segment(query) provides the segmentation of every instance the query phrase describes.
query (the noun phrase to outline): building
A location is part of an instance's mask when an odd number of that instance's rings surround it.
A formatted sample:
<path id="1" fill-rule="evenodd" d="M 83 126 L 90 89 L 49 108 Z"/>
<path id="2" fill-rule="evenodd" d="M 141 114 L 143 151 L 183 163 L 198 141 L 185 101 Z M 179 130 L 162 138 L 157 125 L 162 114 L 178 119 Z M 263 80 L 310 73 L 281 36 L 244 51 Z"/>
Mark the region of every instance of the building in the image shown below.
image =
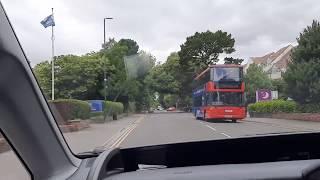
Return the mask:
<path id="1" fill-rule="evenodd" d="M 271 79 L 279 79 L 282 77 L 282 73 L 286 71 L 288 64 L 291 60 L 291 53 L 293 48 L 292 44 L 282 48 L 276 52 L 272 52 L 260 57 L 251 57 L 248 62 L 248 63 L 244 66 L 245 72 L 249 65 L 253 63 L 263 67 L 263 70 L 269 75 Z"/>

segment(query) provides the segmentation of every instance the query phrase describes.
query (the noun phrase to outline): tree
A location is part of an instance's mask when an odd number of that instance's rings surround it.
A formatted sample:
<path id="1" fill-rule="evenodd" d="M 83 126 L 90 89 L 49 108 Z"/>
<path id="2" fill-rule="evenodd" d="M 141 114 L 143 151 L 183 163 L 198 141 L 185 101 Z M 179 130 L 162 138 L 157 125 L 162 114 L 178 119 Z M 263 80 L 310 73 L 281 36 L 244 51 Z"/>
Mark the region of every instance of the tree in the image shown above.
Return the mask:
<path id="1" fill-rule="evenodd" d="M 232 64 L 241 65 L 241 63 L 245 60 L 243 59 L 237 58 L 227 57 L 225 59 L 224 57 L 225 64 Z"/>
<path id="2" fill-rule="evenodd" d="M 55 84 L 56 90 L 56 98 L 69 98 L 85 100 L 90 99 L 94 99 L 101 96 L 97 96 L 98 89 L 99 85 L 99 82 L 103 80 L 99 78 L 103 73 L 103 65 L 101 60 L 97 58 L 91 57 L 91 55 L 80 56 L 70 55 L 65 55 L 61 56 L 58 56 L 55 61 L 56 70 L 55 74 L 56 78 Z M 110 67 L 106 67 L 106 71 L 111 71 Z"/>
<path id="3" fill-rule="evenodd" d="M 246 75 L 245 73 L 244 79 L 246 87 L 247 99 L 247 103 L 251 103 L 255 102 L 255 96 L 256 90 L 261 89 L 272 89 L 272 82 L 270 78 L 268 76 L 263 70 L 262 67 L 259 66 L 255 64 L 251 64 L 247 70 Z"/>
<path id="4" fill-rule="evenodd" d="M 51 63 L 47 62 L 49 61 L 43 61 L 45 62 L 41 62 L 38 64 L 33 68 L 33 72 L 34 72 L 38 82 L 44 94 L 47 98 L 51 97 L 52 90 L 51 87 L 51 81 L 52 83 L 51 76 Z"/>
<path id="5" fill-rule="evenodd" d="M 179 60 L 177 53 L 171 53 L 170 57 L 169 55 L 166 62 L 162 64 L 156 65 L 150 72 L 146 78 L 145 81 L 151 89 L 161 94 L 177 94 L 180 88 L 180 84 L 177 75 L 178 77 L 178 68 L 180 67 Z"/>
<path id="6" fill-rule="evenodd" d="M 300 63 L 293 63 L 289 65 L 287 70 L 285 74 L 284 75 L 284 79 L 287 84 L 287 92 L 288 96 L 292 98 L 296 101 L 302 104 L 311 103 L 319 103 L 320 99 L 320 63 L 313 60 L 308 61 L 310 62 Z"/>
<path id="7" fill-rule="evenodd" d="M 159 64 L 153 67 L 153 68 L 150 72 L 146 77 L 144 81 L 153 94 L 157 93 L 159 96 L 157 100 L 163 107 L 167 107 L 167 105 L 164 100 L 164 97 L 171 96 L 169 97 L 173 96 L 177 97 L 181 88 L 181 84 L 179 81 L 179 71 L 180 67 L 179 58 L 178 54 L 175 52 L 169 55 L 166 62 L 162 64 Z"/>
<path id="8" fill-rule="evenodd" d="M 55 98 L 71 98 L 84 100 L 91 99 L 98 99 L 101 97 L 98 93 L 99 88 L 100 84 L 103 80 L 103 62 L 97 57 L 101 56 L 96 53 L 92 52 L 87 54 L 83 56 L 67 55 L 63 55 L 55 57 Z M 51 64 L 47 61 L 38 64 L 34 67 L 34 71 L 40 85 L 47 98 L 51 96 Z M 111 71 L 112 67 L 110 65 L 106 67 L 106 71 Z"/>
<path id="9" fill-rule="evenodd" d="M 179 98 L 177 95 L 171 94 L 166 95 L 164 96 L 164 100 L 165 106 L 163 107 L 167 108 L 172 106 L 176 106 L 177 102 L 178 102 Z"/>
<path id="10" fill-rule="evenodd" d="M 287 86 L 286 82 L 282 79 L 274 79 L 276 80 L 272 80 L 273 91 L 274 90 L 278 91 L 278 98 L 280 99 L 284 99 L 285 101 L 288 97 L 286 93 L 286 86 Z"/>
<path id="11" fill-rule="evenodd" d="M 307 26 L 299 36 L 299 38 L 297 38 L 298 46 L 294 48 L 293 52 L 292 53 L 292 62 L 295 63 L 303 63 L 307 62 L 312 61 L 318 62 L 320 57 L 320 49 L 319 45 L 320 39 L 320 25 L 318 21 L 314 20 L 313 21 L 311 25 L 312 26 Z"/>
<path id="12" fill-rule="evenodd" d="M 126 46 L 128 48 L 127 51 L 126 55 L 128 56 L 133 55 L 138 53 L 139 49 L 139 47 L 136 41 L 129 39 L 122 39 L 117 43 L 121 46 Z"/>
<path id="13" fill-rule="evenodd" d="M 146 78 L 145 81 L 151 89 L 159 93 L 164 94 L 169 94 L 178 93 L 180 87 L 179 82 L 175 79 L 173 75 L 166 71 L 166 69 L 162 66 L 164 65 L 159 65 L 155 67 L 154 67 L 150 73 Z"/>
<path id="14" fill-rule="evenodd" d="M 150 89 L 145 80 L 148 75 L 155 64 L 156 59 L 151 54 L 139 49 L 138 45 L 134 40 L 128 39 L 122 39 L 118 42 L 111 38 L 99 52 L 91 52 L 81 56 L 71 55 L 62 55 L 55 58 L 55 98 L 71 98 L 84 100 L 93 99 L 103 99 L 105 92 L 108 100 L 109 100 L 122 102 L 127 109 L 130 100 L 136 103 L 137 110 L 148 109 L 153 104 L 155 104 L 155 97 L 152 89 Z M 51 97 L 51 64 L 47 61 L 35 65 L 34 71 L 41 87 L 47 97 Z M 104 85 L 104 73 L 106 73 L 107 79 L 106 88 Z M 128 67 L 128 62 L 130 62 L 133 67 Z M 131 72 L 135 72 L 135 76 L 130 75 Z"/>
<path id="15" fill-rule="evenodd" d="M 284 75 L 284 79 L 287 84 L 287 90 L 288 96 L 292 98 L 296 101 L 302 104 L 309 103 L 319 103 L 320 97 L 320 41 L 320 26 L 319 22 L 314 20 L 311 26 L 307 26 L 300 35 L 297 39 L 298 45 L 292 52 L 292 61 L 289 65 L 287 70 Z"/>
<path id="16" fill-rule="evenodd" d="M 219 30 L 215 32 L 208 31 L 199 33 L 200 32 L 196 32 L 193 36 L 187 37 L 186 42 L 180 46 L 181 50 L 179 51 L 180 61 L 181 65 L 195 66 L 199 69 L 205 66 L 216 63 L 220 54 L 223 53 L 229 54 L 235 51 L 234 46 L 235 41 L 230 34 Z"/>

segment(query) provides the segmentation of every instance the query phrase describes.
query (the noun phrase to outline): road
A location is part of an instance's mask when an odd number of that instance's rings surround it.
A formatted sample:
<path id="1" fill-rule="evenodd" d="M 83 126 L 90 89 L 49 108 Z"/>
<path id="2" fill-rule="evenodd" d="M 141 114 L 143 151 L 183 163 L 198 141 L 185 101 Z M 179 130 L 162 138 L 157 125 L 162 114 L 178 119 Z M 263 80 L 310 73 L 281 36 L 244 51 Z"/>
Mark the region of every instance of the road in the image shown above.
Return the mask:
<path id="1" fill-rule="evenodd" d="M 320 122 L 310 122 L 291 120 L 256 118 L 250 118 L 234 123 L 228 121 L 208 122 L 197 120 L 189 113 L 155 113 L 153 114 L 142 114 L 132 115 L 123 119 L 103 124 L 91 124 L 91 127 L 82 131 L 64 134 L 66 140 L 73 152 L 77 153 L 91 150 L 97 147 L 102 148 L 119 147 L 123 148 L 162 144 L 181 142 L 208 140 L 243 137 L 250 136 L 283 133 L 308 132 L 320 132 Z M 30 179 L 23 167 L 13 153 L 10 151 L 0 154 L 0 179 Z"/>
<path id="2" fill-rule="evenodd" d="M 220 139 L 225 138 L 233 138 L 250 136 L 271 134 L 284 133 L 307 132 L 315 132 L 320 131 L 320 123 L 316 122 L 308 122 L 292 120 L 269 119 L 259 118 L 247 118 L 246 120 L 233 123 L 230 121 L 207 122 L 193 119 L 194 118 L 190 113 L 161 113 L 157 114 L 150 114 L 145 116 L 122 142 L 119 146 L 124 148 L 129 147 L 133 147 L 151 145 L 171 143 L 195 141 Z"/>

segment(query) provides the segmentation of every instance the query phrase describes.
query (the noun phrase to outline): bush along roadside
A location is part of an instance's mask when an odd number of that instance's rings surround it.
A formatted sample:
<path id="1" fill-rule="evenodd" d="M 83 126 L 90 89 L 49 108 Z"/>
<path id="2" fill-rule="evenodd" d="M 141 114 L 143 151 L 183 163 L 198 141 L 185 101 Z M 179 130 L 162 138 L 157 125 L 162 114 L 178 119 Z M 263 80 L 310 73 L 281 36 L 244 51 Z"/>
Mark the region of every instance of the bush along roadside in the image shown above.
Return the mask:
<path id="1" fill-rule="evenodd" d="M 112 116 L 113 120 L 117 120 L 118 119 L 118 115 L 122 114 L 124 110 L 124 108 L 123 104 L 119 102 L 105 101 L 104 104 L 104 116 Z"/>
<path id="2" fill-rule="evenodd" d="M 77 119 L 83 119 L 81 120 L 89 119 L 90 117 L 90 113 L 91 109 L 89 103 L 85 101 L 78 100 L 72 99 L 59 99 L 57 100 L 49 101 L 49 103 L 54 104 L 56 109 L 57 109 L 60 114 L 65 121 Z"/>
<path id="3" fill-rule="evenodd" d="M 283 112 L 287 113 L 296 112 L 298 107 L 296 103 L 294 101 L 278 100 L 274 100 L 270 101 L 267 101 L 259 102 L 252 104 L 251 103 L 248 107 L 248 112 L 268 113 L 276 113 Z"/>
<path id="4" fill-rule="evenodd" d="M 270 101 L 266 101 L 258 102 L 253 104 L 249 104 L 248 107 L 248 111 L 250 115 L 250 117 L 256 117 L 271 118 L 273 114 L 278 113 L 293 113 L 297 111 L 297 105 L 294 101 L 278 100 L 274 100 Z"/>
<path id="5" fill-rule="evenodd" d="M 263 118 L 285 119 L 292 120 L 314 121 L 320 122 L 320 104 L 298 104 L 293 101 L 277 100 L 273 100 L 273 101 L 253 103 L 248 106 L 248 110 L 250 115 L 250 117 Z"/>
<path id="6" fill-rule="evenodd" d="M 298 112 L 305 113 L 320 113 L 320 104 L 299 104 L 297 110 Z"/>

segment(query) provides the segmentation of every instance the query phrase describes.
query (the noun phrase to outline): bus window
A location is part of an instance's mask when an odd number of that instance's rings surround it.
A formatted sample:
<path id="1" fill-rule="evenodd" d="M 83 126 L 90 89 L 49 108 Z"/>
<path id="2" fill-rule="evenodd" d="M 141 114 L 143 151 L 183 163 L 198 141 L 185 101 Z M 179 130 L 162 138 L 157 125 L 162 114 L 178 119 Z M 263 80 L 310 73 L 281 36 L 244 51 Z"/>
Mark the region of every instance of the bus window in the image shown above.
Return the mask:
<path id="1" fill-rule="evenodd" d="M 221 81 L 237 81 L 237 82 L 241 80 L 240 73 L 241 75 L 241 72 L 239 68 L 225 67 L 216 67 L 214 68 L 213 68 L 211 72 L 212 72 L 211 77 L 212 75 L 211 79 L 216 82 Z"/>
<path id="2" fill-rule="evenodd" d="M 239 106 L 243 105 L 243 97 L 242 93 L 234 92 L 210 92 L 206 94 L 206 104 L 209 105 L 213 105 L 211 106 L 218 105 L 226 105 Z"/>

